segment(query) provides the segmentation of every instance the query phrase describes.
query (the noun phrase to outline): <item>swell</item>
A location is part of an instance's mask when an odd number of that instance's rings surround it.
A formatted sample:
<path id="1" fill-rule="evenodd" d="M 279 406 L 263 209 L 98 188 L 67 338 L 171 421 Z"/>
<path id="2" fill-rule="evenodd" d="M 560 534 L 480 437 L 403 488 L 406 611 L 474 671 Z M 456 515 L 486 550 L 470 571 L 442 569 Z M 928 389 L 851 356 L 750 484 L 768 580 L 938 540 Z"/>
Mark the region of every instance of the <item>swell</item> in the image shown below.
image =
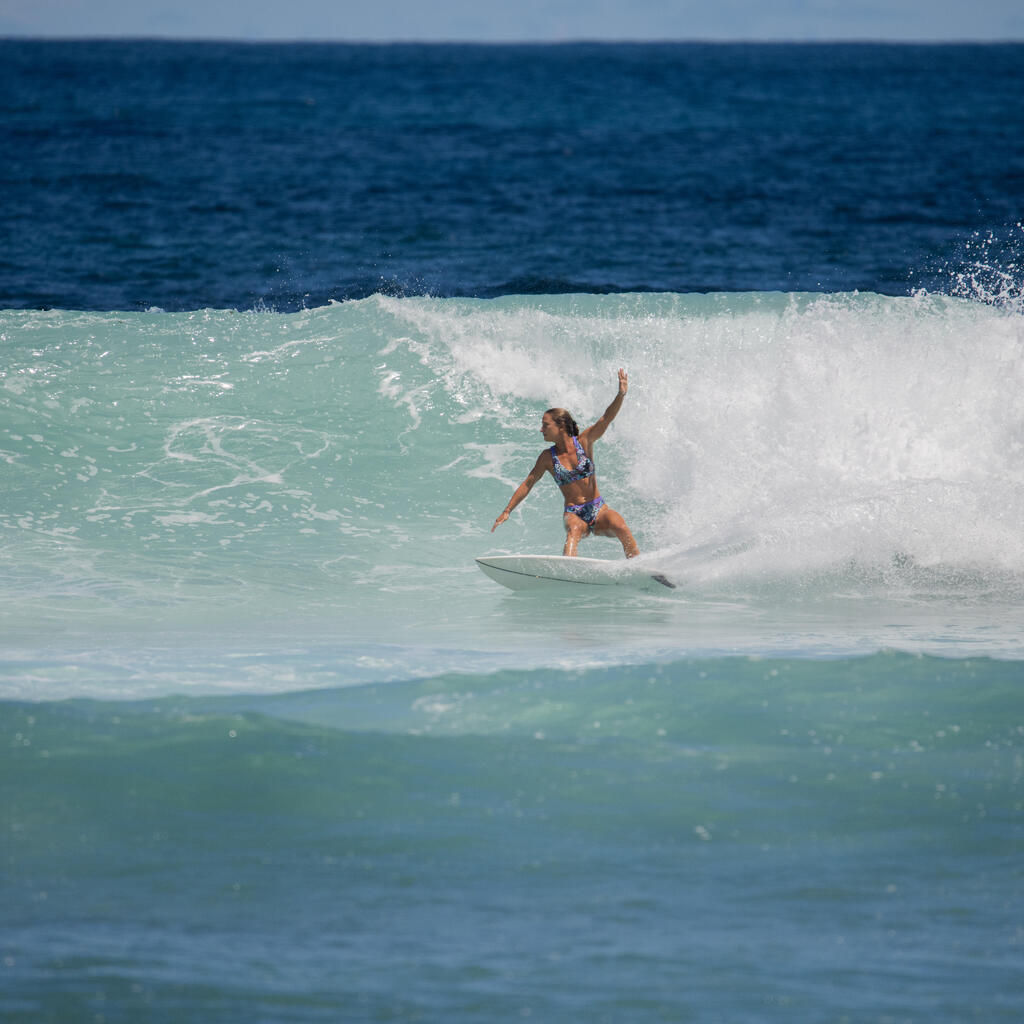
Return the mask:
<path id="1" fill-rule="evenodd" d="M 419 680 L 273 695 L 168 696 L 146 701 L 0 702 L 4 805 L 20 859 L 63 848 L 102 858 L 119 842 L 151 854 L 161 843 L 217 849 L 226 838 L 208 823 L 221 820 L 233 837 L 273 848 L 293 822 L 360 835 L 371 821 L 419 820 L 424 807 L 442 815 L 460 833 L 458 793 L 474 794 L 474 815 L 512 815 L 518 805 L 530 809 L 523 826 L 543 830 L 556 809 L 575 804 L 621 808 L 626 792 L 643 790 L 648 824 L 703 841 L 739 830 L 745 842 L 761 841 L 770 826 L 736 803 L 744 791 L 768 786 L 780 800 L 794 775 L 804 797 L 822 806 L 818 829 L 880 828 L 912 807 L 914 816 L 980 814 L 971 794 L 1005 811 L 1019 795 L 1019 756 L 1024 727 L 1018 712 L 1019 664 L 982 659 L 954 660 L 887 653 L 828 661 L 736 658 L 684 660 L 572 671 L 541 669 L 486 674 L 452 673 Z M 612 837 L 619 826 L 596 818 L 586 826 Z M 824 809 L 842 794 L 856 797 L 837 814 Z M 271 824 L 279 837 L 256 838 Z"/>
<path id="2" fill-rule="evenodd" d="M 685 1017 L 698 1004 L 738 1019 L 764 1019 L 764 992 L 820 1007 L 830 1018 L 857 1006 L 875 1015 L 894 1006 L 912 1017 L 926 1002 L 951 1022 L 968 1000 L 992 1019 L 1011 1020 L 1015 1010 L 992 992 L 1011 991 L 1016 977 L 1020 770 L 1019 665 L 880 655 L 832 662 L 738 659 L 646 663 L 625 672 L 454 674 L 411 683 L 261 698 L 0 703 L 0 801 L 4 828 L 5 984 L 0 1006 L 21 1018 L 64 1021 L 100 1011 L 168 1021 L 188 1017 L 317 1020 L 352 1016 L 354 999 L 374 1017 L 423 1015 L 478 1020 L 521 1015 L 524 978 L 535 978 L 529 1005 L 546 1018 L 587 1016 L 597 1003 L 641 1020 Z M 910 957 L 935 973 L 908 992 L 906 969 L 891 966 Z M 967 945 L 987 962 L 982 979 L 960 950 Z M 685 998 L 677 995 L 680 971 L 688 971 Z M 855 981 L 847 979 L 851 952 L 859 966 Z M 865 997 L 859 971 L 875 979 Z"/>

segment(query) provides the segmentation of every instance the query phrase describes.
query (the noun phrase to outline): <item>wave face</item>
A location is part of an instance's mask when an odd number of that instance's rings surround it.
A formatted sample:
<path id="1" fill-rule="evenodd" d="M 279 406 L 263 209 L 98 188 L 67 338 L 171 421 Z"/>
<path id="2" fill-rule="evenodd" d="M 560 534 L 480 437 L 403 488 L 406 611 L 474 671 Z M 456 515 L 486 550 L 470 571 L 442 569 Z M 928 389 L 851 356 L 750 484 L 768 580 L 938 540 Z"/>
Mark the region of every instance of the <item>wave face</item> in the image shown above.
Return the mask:
<path id="1" fill-rule="evenodd" d="M 839 602 L 864 614 L 880 600 L 991 606 L 1024 596 L 1024 400 L 1020 392 L 1024 320 L 1012 311 L 943 296 L 749 294 L 520 297 L 486 300 L 377 297 L 288 314 L 207 310 L 193 313 L 0 312 L 5 478 L 2 612 L 10 636 L 201 630 L 220 636 L 239 630 L 308 631 L 378 644 L 439 645 L 486 653 L 525 639 L 551 608 L 513 599 L 480 576 L 471 559 L 487 551 L 559 553 L 563 537 L 558 492 L 547 479 L 493 537 L 489 527 L 540 451 L 539 414 L 560 404 L 591 423 L 614 395 L 616 367 L 627 366 L 632 384 L 624 409 L 597 451 L 602 494 L 631 524 L 646 558 L 680 580 L 676 595 L 622 598 L 620 647 L 678 646 L 687 621 L 726 607 L 750 626 L 769 608 Z M 564 600 L 568 628 L 593 641 L 587 601 Z M 619 558 L 616 542 L 594 538 L 580 553 Z"/>

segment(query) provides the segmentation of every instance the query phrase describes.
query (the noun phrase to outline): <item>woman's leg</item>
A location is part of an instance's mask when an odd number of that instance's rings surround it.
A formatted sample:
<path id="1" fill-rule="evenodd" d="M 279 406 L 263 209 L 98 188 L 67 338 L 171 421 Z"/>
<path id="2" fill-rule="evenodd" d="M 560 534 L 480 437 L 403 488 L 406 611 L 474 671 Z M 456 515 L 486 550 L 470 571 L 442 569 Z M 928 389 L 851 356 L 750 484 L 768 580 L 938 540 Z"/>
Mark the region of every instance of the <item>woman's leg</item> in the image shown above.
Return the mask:
<path id="1" fill-rule="evenodd" d="M 579 540 L 587 534 L 589 528 L 587 523 L 577 515 L 566 512 L 563 518 L 567 536 L 563 551 L 563 556 L 576 557 Z"/>
<path id="2" fill-rule="evenodd" d="M 599 512 L 593 529 L 596 534 L 604 536 L 612 536 L 618 539 L 622 545 L 626 558 L 632 558 L 639 554 L 638 545 L 623 518 L 607 505 L 603 505 Z"/>

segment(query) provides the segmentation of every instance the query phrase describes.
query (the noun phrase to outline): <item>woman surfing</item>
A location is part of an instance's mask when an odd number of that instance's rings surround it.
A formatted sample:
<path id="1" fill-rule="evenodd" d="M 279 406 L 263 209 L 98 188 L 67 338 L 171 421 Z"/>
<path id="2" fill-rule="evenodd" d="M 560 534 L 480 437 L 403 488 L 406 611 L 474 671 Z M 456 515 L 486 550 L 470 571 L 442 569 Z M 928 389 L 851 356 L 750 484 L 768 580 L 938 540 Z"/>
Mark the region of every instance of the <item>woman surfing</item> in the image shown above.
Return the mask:
<path id="1" fill-rule="evenodd" d="M 590 533 L 618 538 L 628 559 L 639 553 L 636 541 L 622 517 L 605 503 L 598 492 L 592 447 L 603 435 L 620 410 L 628 388 L 628 377 L 624 369 L 618 369 L 619 392 L 601 417 L 591 426 L 581 432 L 571 415 L 563 408 L 548 409 L 543 415 L 541 426 L 542 437 L 553 446 L 542 452 L 530 473 L 514 492 L 507 506 L 495 521 L 491 532 L 508 519 L 512 510 L 521 503 L 546 472 L 551 473 L 562 492 L 565 502 L 563 521 L 567 535 L 563 555 L 575 557 L 580 539 Z"/>

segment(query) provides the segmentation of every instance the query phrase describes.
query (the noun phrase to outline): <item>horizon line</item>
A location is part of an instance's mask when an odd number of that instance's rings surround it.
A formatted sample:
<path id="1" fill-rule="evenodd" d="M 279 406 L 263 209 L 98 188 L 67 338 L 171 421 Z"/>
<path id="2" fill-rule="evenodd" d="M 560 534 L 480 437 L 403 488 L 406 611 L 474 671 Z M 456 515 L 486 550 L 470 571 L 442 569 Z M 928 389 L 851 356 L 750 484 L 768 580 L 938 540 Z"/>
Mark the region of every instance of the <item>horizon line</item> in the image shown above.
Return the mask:
<path id="1" fill-rule="evenodd" d="M 865 36 L 808 38 L 799 37 L 757 38 L 704 37 L 652 38 L 573 37 L 542 39 L 519 38 L 489 39 L 454 37 L 433 39 L 360 37 L 356 38 L 290 37 L 260 37 L 211 34 L 74 34 L 6 33 L 0 30 L 0 42 L 98 42 L 231 43 L 241 45 L 297 45 L 408 46 L 515 46 L 519 47 L 598 46 L 632 45 L 641 46 L 703 45 L 714 46 L 766 46 L 789 45 L 814 46 L 959 46 L 1024 45 L 1024 37 L 1007 39 L 985 37 L 952 39 L 938 38 L 885 38 Z"/>

